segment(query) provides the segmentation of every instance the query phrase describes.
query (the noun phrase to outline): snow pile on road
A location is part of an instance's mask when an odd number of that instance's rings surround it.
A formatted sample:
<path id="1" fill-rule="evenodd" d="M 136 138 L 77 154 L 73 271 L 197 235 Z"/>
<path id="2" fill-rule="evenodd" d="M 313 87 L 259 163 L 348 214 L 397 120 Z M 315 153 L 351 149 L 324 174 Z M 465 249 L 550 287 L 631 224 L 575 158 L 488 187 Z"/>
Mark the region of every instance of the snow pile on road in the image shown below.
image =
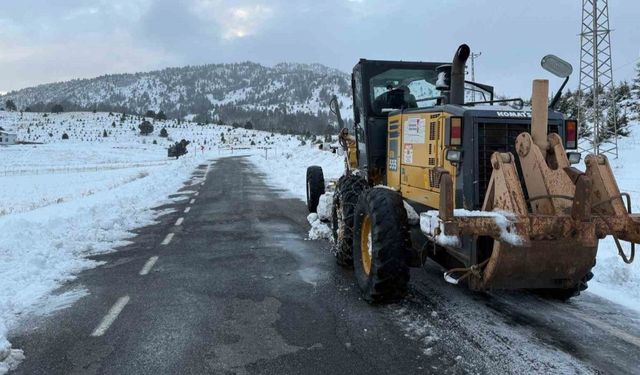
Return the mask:
<path id="1" fill-rule="evenodd" d="M 331 230 L 329 226 L 328 226 L 326 222 L 321 221 L 317 213 L 311 213 L 306 217 L 311 227 L 308 235 L 310 240 L 315 240 L 324 239 L 331 240 L 332 236 Z"/>
<path id="2" fill-rule="evenodd" d="M 325 221 L 330 221 L 332 216 L 333 201 L 334 195 L 332 192 L 328 192 L 319 197 L 319 202 L 317 208 L 317 213 L 320 220 Z"/>
<path id="3" fill-rule="evenodd" d="M 331 219 L 333 203 L 333 192 L 329 192 L 322 195 L 319 199 L 319 203 L 317 209 L 317 213 L 311 213 L 306 217 L 311 227 L 309 231 L 309 239 L 316 240 L 323 239 L 332 240 L 332 232 L 329 224 Z"/>
<path id="4" fill-rule="evenodd" d="M 6 329 L 2 326 L 2 322 L 0 322 L 0 375 L 5 374 L 10 370 L 14 369 L 20 364 L 24 357 L 22 350 L 17 349 L 13 349 L 10 343 L 5 337 L 6 333 Z"/>

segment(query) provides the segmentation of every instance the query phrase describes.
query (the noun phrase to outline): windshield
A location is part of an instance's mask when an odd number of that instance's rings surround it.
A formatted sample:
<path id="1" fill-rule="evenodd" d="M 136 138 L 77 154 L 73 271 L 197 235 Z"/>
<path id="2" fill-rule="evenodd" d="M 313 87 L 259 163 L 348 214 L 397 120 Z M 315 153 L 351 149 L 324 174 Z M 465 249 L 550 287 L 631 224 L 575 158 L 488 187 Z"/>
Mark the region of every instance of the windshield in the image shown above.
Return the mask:
<path id="1" fill-rule="evenodd" d="M 440 93 L 435 86 L 437 75 L 435 69 L 391 69 L 372 77 L 369 82 L 372 107 L 376 114 L 381 115 L 383 109 L 391 108 L 395 109 L 420 108 L 432 106 L 436 104 L 436 100 Z"/>
<path id="2" fill-rule="evenodd" d="M 492 100 L 492 96 L 490 92 L 482 88 L 471 82 L 465 82 L 465 103 L 476 102 L 487 101 Z"/>
<path id="3" fill-rule="evenodd" d="M 384 115 L 384 110 L 393 109 L 409 109 L 430 107 L 435 105 L 442 94 L 436 88 L 437 74 L 435 69 L 390 69 L 372 77 L 369 81 L 371 106 L 375 114 L 379 116 Z M 490 92 L 471 82 L 465 82 L 465 102 L 488 101 L 493 97 Z"/>

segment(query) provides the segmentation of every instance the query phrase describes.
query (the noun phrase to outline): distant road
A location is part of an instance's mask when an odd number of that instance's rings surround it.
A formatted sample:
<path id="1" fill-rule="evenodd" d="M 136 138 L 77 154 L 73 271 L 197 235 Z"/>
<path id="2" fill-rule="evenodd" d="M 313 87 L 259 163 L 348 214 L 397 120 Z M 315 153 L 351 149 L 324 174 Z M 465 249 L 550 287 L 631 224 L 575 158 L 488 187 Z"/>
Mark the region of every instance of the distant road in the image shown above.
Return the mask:
<path id="1" fill-rule="evenodd" d="M 440 269 L 433 265 L 412 272 L 411 295 L 401 304 L 374 307 L 361 300 L 351 271 L 337 267 L 325 241 L 307 241 L 306 205 L 299 200 L 283 198 L 279 191 L 268 187 L 246 158 L 237 157 L 201 166 L 182 193 L 181 201 L 159 209 L 173 209 L 158 224 L 140 229 L 131 244 L 116 252 L 95 258 L 107 262 L 104 266 L 86 271 L 59 292 L 84 287 L 91 293 L 71 306 L 45 317 L 28 319 L 10 339 L 14 347 L 23 349 L 27 357 L 14 374 L 304 374 L 541 373 L 597 373 L 636 374 L 640 366 L 640 316 L 587 293 L 568 305 L 546 301 L 524 292 L 480 294 L 444 283 Z"/>

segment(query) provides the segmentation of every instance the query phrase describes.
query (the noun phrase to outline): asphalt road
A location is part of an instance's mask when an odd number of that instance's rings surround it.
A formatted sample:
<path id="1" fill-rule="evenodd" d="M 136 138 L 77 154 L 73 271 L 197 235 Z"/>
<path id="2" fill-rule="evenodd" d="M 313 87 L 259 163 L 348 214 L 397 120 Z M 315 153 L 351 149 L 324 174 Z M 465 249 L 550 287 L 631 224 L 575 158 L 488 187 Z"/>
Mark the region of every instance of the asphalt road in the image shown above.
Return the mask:
<path id="1" fill-rule="evenodd" d="M 536 373 L 545 374 L 596 373 L 637 374 L 640 370 L 640 315 L 587 293 L 570 303 L 549 302 L 525 292 L 475 293 L 444 283 L 441 271 L 434 265 L 412 271 L 411 294 L 404 303 L 372 308 L 360 298 L 352 273 L 337 266 L 324 241 L 307 241 L 306 207 L 300 200 L 283 198 L 287 195 L 266 185 L 263 178 L 245 158 L 227 158 L 199 168 L 172 205 L 157 209 L 173 211 L 162 216 L 156 225 L 140 229 L 130 245 L 98 258 L 106 264 L 85 272 L 57 292 L 62 295 L 85 289 L 89 294 L 44 316 L 31 317 L 9 338 L 15 347 L 23 349 L 27 357 L 14 374 L 291 374 Z"/>

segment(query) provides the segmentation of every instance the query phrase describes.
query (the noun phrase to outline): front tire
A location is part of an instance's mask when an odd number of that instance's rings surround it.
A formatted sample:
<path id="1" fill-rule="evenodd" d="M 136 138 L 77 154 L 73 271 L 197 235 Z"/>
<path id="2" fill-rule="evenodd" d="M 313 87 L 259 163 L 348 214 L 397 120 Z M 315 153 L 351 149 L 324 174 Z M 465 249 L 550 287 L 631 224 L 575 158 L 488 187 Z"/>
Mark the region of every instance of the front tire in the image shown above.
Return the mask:
<path id="1" fill-rule="evenodd" d="M 317 212 L 317 208 L 319 203 L 320 196 L 322 196 L 325 192 L 325 183 L 322 168 L 319 166 L 311 166 L 307 168 L 306 181 L 306 192 L 307 204 L 309 212 L 313 213 Z"/>
<path id="2" fill-rule="evenodd" d="M 411 247 L 408 221 L 402 198 L 397 192 L 382 188 L 374 188 L 363 193 L 360 198 L 356 207 L 355 214 L 353 242 L 353 261 L 356 278 L 365 299 L 371 303 L 381 303 L 394 302 L 401 299 L 406 295 L 408 282 L 410 277 L 408 263 Z"/>
<path id="3" fill-rule="evenodd" d="M 362 177 L 355 175 L 344 175 L 338 181 L 334 195 L 334 199 L 332 211 L 332 231 L 334 246 L 334 252 L 338 264 L 344 267 L 353 267 L 353 262 L 352 250 L 353 242 L 353 228 L 355 207 L 362 192 L 368 188 L 367 182 Z"/>

